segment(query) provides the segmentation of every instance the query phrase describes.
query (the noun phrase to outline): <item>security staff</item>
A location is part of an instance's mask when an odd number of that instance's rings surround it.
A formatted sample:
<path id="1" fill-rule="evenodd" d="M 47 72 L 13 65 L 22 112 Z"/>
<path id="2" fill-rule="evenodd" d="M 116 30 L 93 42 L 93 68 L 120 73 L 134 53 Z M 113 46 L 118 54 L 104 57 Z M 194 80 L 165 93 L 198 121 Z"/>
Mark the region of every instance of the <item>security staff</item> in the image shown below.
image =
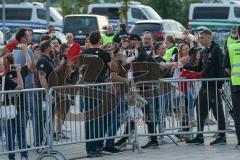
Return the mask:
<path id="1" fill-rule="evenodd" d="M 236 43 L 238 40 L 237 28 L 234 26 L 235 27 L 231 28 L 230 33 L 230 35 L 227 39 L 225 43 L 224 50 L 225 48 L 225 54 L 226 52 L 228 47 L 232 44 Z"/>
<path id="2" fill-rule="evenodd" d="M 240 147 L 240 105 L 239 101 L 240 97 L 240 41 L 237 41 L 236 43 L 230 45 L 226 53 L 225 60 L 224 64 L 226 73 L 231 76 L 231 92 L 233 108 L 235 125 L 238 143 L 237 143 L 236 147 Z M 240 39 L 240 28 L 239 26 L 237 30 L 238 34 L 238 40 Z"/>
<path id="3" fill-rule="evenodd" d="M 113 42 L 113 37 L 114 39 L 115 35 L 113 32 L 113 27 L 110 25 L 107 26 L 107 31 L 102 37 L 102 44 L 105 45 Z"/>
<path id="4" fill-rule="evenodd" d="M 169 35 L 166 37 L 166 41 L 165 43 L 167 48 L 166 53 L 163 58 L 168 62 L 172 57 L 174 55 L 178 53 L 178 49 L 176 45 L 175 46 L 175 41 L 173 36 Z"/>
<path id="5" fill-rule="evenodd" d="M 213 82 L 203 82 L 200 90 L 199 95 L 196 101 L 197 109 L 196 107 L 197 113 L 198 131 L 203 131 L 205 122 L 209 112 L 209 109 L 212 109 L 215 118 L 218 122 L 218 130 L 225 130 L 225 120 L 222 102 L 220 95 L 222 88 L 223 82 Z M 220 78 L 224 77 L 224 70 L 222 65 L 223 63 L 223 54 L 218 44 L 212 41 L 212 32 L 206 29 L 200 32 L 200 43 L 205 47 L 202 52 L 201 61 L 198 66 L 196 71 L 201 71 L 203 75 L 203 78 Z M 219 133 L 219 136 L 214 141 L 210 143 L 210 145 L 221 144 L 226 144 L 226 140 L 225 133 Z M 187 141 L 187 143 L 198 144 L 204 144 L 203 134 L 198 134 L 194 139 Z"/>

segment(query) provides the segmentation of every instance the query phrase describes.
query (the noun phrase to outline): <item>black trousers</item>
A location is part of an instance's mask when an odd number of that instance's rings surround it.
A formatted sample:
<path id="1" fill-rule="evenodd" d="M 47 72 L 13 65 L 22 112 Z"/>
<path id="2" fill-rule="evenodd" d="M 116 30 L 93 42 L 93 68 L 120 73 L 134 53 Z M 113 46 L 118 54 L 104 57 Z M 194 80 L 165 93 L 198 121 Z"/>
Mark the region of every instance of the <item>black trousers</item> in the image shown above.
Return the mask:
<path id="1" fill-rule="evenodd" d="M 213 114 L 215 118 L 217 121 L 218 126 L 218 130 L 225 130 L 225 120 L 223 108 L 222 101 L 219 91 L 215 88 L 210 88 L 206 89 L 205 87 L 202 87 L 199 92 L 199 95 L 197 99 L 195 104 L 196 104 L 198 128 L 198 131 L 203 131 L 204 129 L 204 125 L 210 109 L 212 109 Z M 221 137 L 225 137 L 225 133 L 219 133 L 220 138 Z M 199 134 L 198 136 L 203 138 L 203 134 Z"/>
<path id="2" fill-rule="evenodd" d="M 233 110 L 234 114 L 234 119 L 236 131 L 238 143 L 240 146 L 240 102 L 239 104 L 240 96 L 240 91 L 236 91 L 238 92 L 233 92 L 231 93 L 232 97 Z"/>

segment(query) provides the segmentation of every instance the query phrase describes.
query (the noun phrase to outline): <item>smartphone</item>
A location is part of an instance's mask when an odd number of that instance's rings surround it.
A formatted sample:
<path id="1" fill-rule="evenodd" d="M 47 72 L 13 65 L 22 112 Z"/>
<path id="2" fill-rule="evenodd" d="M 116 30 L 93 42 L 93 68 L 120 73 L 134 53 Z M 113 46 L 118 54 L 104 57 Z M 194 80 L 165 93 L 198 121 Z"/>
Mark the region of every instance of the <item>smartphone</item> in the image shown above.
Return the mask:
<path id="1" fill-rule="evenodd" d="M 16 71 L 17 69 L 17 64 L 11 64 L 10 67 L 11 72 L 12 71 Z"/>
<path id="2" fill-rule="evenodd" d="M 22 50 L 23 48 L 21 44 L 19 44 L 14 48 L 17 50 Z"/>

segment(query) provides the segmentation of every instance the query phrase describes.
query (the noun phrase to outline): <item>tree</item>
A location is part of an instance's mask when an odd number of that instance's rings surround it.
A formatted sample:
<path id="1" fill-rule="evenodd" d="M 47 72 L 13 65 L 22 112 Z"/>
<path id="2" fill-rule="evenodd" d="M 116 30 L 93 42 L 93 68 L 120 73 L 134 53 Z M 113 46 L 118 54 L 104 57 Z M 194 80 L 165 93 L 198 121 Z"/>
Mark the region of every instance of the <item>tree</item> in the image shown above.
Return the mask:
<path id="1" fill-rule="evenodd" d="M 128 4 L 129 0 L 123 0 L 123 3 L 119 11 L 120 12 L 119 15 L 120 13 L 120 17 L 123 21 L 124 20 L 126 27 L 127 29 L 128 27 Z"/>
<path id="2" fill-rule="evenodd" d="M 163 19 L 173 19 L 178 21 L 184 25 L 186 28 L 188 20 L 188 16 L 189 8 L 191 3 L 197 3 L 205 1 L 203 0 L 156 0 L 141 0 L 143 4 L 148 5 L 155 9 L 158 13 Z"/>

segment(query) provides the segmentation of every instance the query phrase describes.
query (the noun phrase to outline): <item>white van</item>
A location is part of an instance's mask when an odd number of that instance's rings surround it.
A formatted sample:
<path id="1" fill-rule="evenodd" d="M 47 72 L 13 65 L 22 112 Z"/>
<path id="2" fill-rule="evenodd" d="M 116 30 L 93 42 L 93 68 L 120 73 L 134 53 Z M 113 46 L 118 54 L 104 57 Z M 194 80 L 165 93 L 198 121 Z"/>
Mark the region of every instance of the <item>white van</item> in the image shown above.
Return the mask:
<path id="1" fill-rule="evenodd" d="M 202 28 L 206 28 L 210 29 L 214 31 L 228 31 L 234 26 L 236 26 L 240 24 L 240 2 L 234 1 L 230 2 L 214 3 L 194 3 L 190 5 L 189 14 L 189 21 L 188 26 L 189 24 L 189 29 L 194 30 L 192 31 L 198 30 Z"/>
<path id="2" fill-rule="evenodd" d="M 74 36 L 75 41 L 76 41 L 82 45 L 84 45 L 86 37 L 93 31 L 99 30 L 102 35 L 106 30 L 106 29 L 109 24 L 109 22 L 106 16 L 97 15 L 87 14 L 75 14 L 73 15 L 69 15 L 65 16 L 64 20 L 63 31 L 65 33 L 72 33 Z"/>
<path id="3" fill-rule="evenodd" d="M 160 20 L 162 19 L 154 9 L 148 6 L 144 5 L 143 5 L 139 2 L 131 2 L 130 0 L 129 5 L 128 13 L 128 27 L 131 28 L 135 23 L 136 22 L 140 20 Z M 120 18 L 119 11 L 122 4 L 122 3 L 117 2 L 119 3 L 106 3 L 94 4 L 90 4 L 88 7 L 88 13 L 91 14 L 103 15 L 108 17 L 109 19 L 110 24 L 115 28 L 117 27 L 120 22 Z"/>
<path id="4" fill-rule="evenodd" d="M 5 7 L 6 22 L 5 24 L 8 29 L 13 32 L 17 30 L 18 28 L 23 27 L 28 27 L 34 29 L 46 29 L 48 26 L 46 19 L 47 14 L 46 7 L 44 7 L 43 3 L 32 2 L 34 3 L 22 2 L 24 3 L 16 4 L 6 4 Z M 63 23 L 62 24 L 63 19 L 61 15 L 54 8 L 50 7 L 50 16 L 51 24 L 54 24 L 56 29 L 60 31 L 62 31 L 62 27 Z M 1 3 L 0 8 L 0 24 L 2 27 L 2 11 L 3 7 Z"/>

